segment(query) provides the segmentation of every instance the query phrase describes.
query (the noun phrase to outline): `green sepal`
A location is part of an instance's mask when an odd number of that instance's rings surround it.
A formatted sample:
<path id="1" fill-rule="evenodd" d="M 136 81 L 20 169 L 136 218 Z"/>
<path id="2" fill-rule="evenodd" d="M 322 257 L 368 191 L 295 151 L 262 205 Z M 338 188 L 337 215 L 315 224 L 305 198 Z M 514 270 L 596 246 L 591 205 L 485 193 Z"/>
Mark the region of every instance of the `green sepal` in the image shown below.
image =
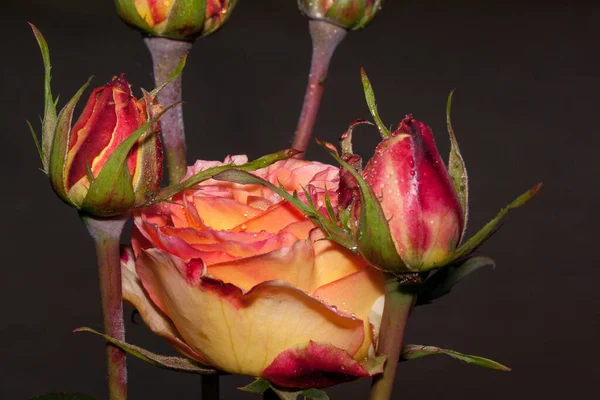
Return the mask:
<path id="1" fill-rule="evenodd" d="M 460 151 L 458 143 L 451 122 L 451 107 L 454 90 L 449 93 L 446 109 L 446 120 L 450 141 L 450 151 L 448 163 L 448 172 L 459 201 L 463 214 L 463 229 L 461 233 L 461 240 L 464 236 L 466 231 L 468 219 L 468 177 L 465 163 Z"/>
<path id="2" fill-rule="evenodd" d="M 169 76 L 166 81 L 151 91 L 150 94 L 153 98 L 157 96 L 160 91 L 167 85 L 178 77 L 182 73 L 187 61 L 188 53 L 186 53 L 180 60 L 176 67 L 174 69 Z M 147 105 L 150 106 L 150 104 Z"/>
<path id="3" fill-rule="evenodd" d="M 143 31 L 149 34 L 153 35 L 157 35 L 157 33 L 138 13 L 133 0 L 116 0 L 116 7 L 118 15 L 128 24 L 135 28 Z"/>
<path id="4" fill-rule="evenodd" d="M 34 25 L 30 23 L 32 29 L 39 46 L 43 60 L 45 73 L 44 84 L 44 115 L 42 123 L 42 145 L 40 150 L 38 141 L 36 135 L 36 145 L 38 145 L 38 151 L 40 151 L 44 170 L 47 174 L 49 173 L 50 155 L 57 122 L 57 117 L 56 104 L 52 97 L 51 88 L 51 67 L 49 49 L 46 41 L 41 32 Z"/>
<path id="5" fill-rule="evenodd" d="M 152 365 L 166 369 L 197 374 L 218 374 L 220 371 L 191 359 L 179 357 L 159 355 L 142 348 L 116 339 L 87 327 L 83 327 L 75 330 L 74 332 L 89 332 L 102 337 L 107 341 L 128 353 Z"/>
<path id="6" fill-rule="evenodd" d="M 543 183 L 538 183 L 526 192 L 520 195 L 498 213 L 496 217 L 489 222 L 479 231 L 464 243 L 452 254 L 447 259 L 436 265 L 432 266 L 431 269 L 452 263 L 455 261 L 466 257 L 474 251 L 498 229 L 505 215 L 512 209 L 520 207 L 526 204 L 530 199 L 534 197 L 541 187 Z"/>
<path id="7" fill-rule="evenodd" d="M 297 193 L 289 194 L 285 189 L 280 188 L 261 178 L 247 172 L 243 171 L 239 169 L 230 169 L 217 174 L 213 178 L 217 180 L 229 181 L 241 184 L 256 184 L 265 186 L 272 190 L 300 210 L 306 217 L 310 219 L 327 234 L 326 239 L 335 241 L 345 247 L 356 252 L 356 246 L 352 237 L 347 231 L 337 225 L 337 221 L 331 221 L 320 213 L 317 209 L 303 202 L 297 197 Z M 306 201 L 310 201 L 310 195 Z"/>
<path id="8" fill-rule="evenodd" d="M 160 117 L 178 103 L 165 108 L 152 119 L 133 132 L 127 139 L 122 142 L 108 158 L 105 164 L 94 181 L 91 182 L 86 196 L 80 208 L 83 212 L 102 217 L 115 216 L 126 212 L 135 206 L 135 196 L 131 176 L 127 167 L 127 158 L 131 149 L 144 133 L 151 129 L 152 125 L 157 122 Z"/>
<path id="9" fill-rule="evenodd" d="M 332 157 L 355 178 L 359 186 L 360 194 L 360 216 L 357 234 L 355 240 L 357 252 L 374 267 L 387 272 L 398 273 L 414 272 L 404 263 L 398 254 L 392 239 L 388 223 L 380 204 L 375 194 L 370 186 L 354 168 L 340 158 L 338 154 L 330 149 L 324 142 L 320 142 L 329 152 Z"/>
<path id="10" fill-rule="evenodd" d="M 44 163 L 44 158 L 43 153 L 37 134 L 34 129 L 30 122 L 26 120 L 26 122 L 29 128 L 32 135 L 32 137 L 42 164 Z M 45 174 L 46 173 L 48 171 L 44 170 Z"/>
<path id="11" fill-rule="evenodd" d="M 190 0 L 179 0 L 174 2 L 167 18 L 165 27 L 160 35 L 161 36 L 177 40 L 191 40 L 193 37 L 202 32 L 204 26 L 206 15 L 206 1 Z"/>
<path id="12" fill-rule="evenodd" d="M 478 356 L 464 354 L 454 351 L 455 350 L 444 349 L 432 346 L 414 345 L 404 345 L 402 349 L 400 361 L 406 361 L 425 357 L 433 355 L 446 355 L 467 363 L 482 367 L 502 371 L 511 371 L 511 368 L 510 368 L 492 360 Z"/>
<path id="13" fill-rule="evenodd" d="M 66 170 L 65 165 L 68 152 L 68 147 L 72 128 L 71 124 L 74 110 L 81 96 L 90 83 L 92 78 L 91 76 L 86 83 L 82 86 L 60 112 L 57 119 L 50 155 L 48 175 L 53 189 L 62 200 L 73 207 L 77 207 L 68 196 L 66 185 Z"/>
<path id="14" fill-rule="evenodd" d="M 268 381 L 262 378 L 256 378 L 253 382 L 243 387 L 240 387 L 239 390 L 257 394 L 262 394 L 269 390 L 273 390 L 281 400 L 295 400 L 301 396 L 305 399 L 314 400 L 329 400 L 328 395 L 324 391 L 316 389 L 312 389 L 288 390 L 274 386 Z"/>
<path id="15" fill-rule="evenodd" d="M 359 22 L 353 26 L 352 30 L 358 30 L 363 28 L 372 21 L 374 17 L 381 9 L 383 5 L 384 0 L 374 0 L 369 11 L 366 10 Z"/>
<path id="16" fill-rule="evenodd" d="M 384 125 L 378 113 L 374 92 L 365 70 L 361 66 L 361 78 L 365 96 L 369 109 L 381 134 L 382 138 L 387 138 L 391 136 L 389 129 Z"/>
<path id="17" fill-rule="evenodd" d="M 178 184 L 172 185 L 161 190 L 153 200 L 146 205 L 168 200 L 173 196 L 185 190 L 193 188 L 195 185 L 212 178 L 216 179 L 215 176 L 221 172 L 233 169 L 237 169 L 245 171 L 252 171 L 270 166 L 275 162 L 288 159 L 300 153 L 300 151 L 293 149 L 288 149 L 263 156 L 255 160 L 242 165 L 231 164 L 227 165 L 212 167 L 202 171 L 188 178 L 184 181 Z"/>
<path id="18" fill-rule="evenodd" d="M 461 263 L 447 266 L 439 270 L 426 279 L 424 283 L 420 286 L 417 297 L 416 305 L 423 305 L 431 303 L 432 301 L 449 293 L 454 286 L 461 280 L 475 271 L 484 267 L 490 267 L 494 268 L 495 264 L 493 260 L 487 257 L 482 256 L 470 258 Z"/>
<path id="19" fill-rule="evenodd" d="M 52 394 L 48 394 L 31 398 L 31 400 L 96 400 L 95 398 L 85 394 L 77 393 L 54 393 Z"/>

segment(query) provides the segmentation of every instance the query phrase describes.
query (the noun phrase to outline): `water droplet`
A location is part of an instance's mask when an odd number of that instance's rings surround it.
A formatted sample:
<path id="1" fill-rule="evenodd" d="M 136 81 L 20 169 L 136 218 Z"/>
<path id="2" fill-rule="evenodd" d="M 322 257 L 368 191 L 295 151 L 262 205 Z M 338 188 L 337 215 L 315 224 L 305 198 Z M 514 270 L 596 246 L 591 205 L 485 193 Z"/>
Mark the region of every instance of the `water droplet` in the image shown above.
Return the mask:
<path id="1" fill-rule="evenodd" d="M 240 229 L 243 230 L 243 231 L 247 229 L 247 225 L 243 224 L 244 225 L 241 225 Z"/>
<path id="2" fill-rule="evenodd" d="M 356 317 L 355 313 L 351 313 L 351 317 L 354 321 L 356 318 Z"/>
<path id="3" fill-rule="evenodd" d="M 416 175 L 415 174 L 415 171 L 413 170 L 412 170 L 408 173 L 412 176 Z"/>

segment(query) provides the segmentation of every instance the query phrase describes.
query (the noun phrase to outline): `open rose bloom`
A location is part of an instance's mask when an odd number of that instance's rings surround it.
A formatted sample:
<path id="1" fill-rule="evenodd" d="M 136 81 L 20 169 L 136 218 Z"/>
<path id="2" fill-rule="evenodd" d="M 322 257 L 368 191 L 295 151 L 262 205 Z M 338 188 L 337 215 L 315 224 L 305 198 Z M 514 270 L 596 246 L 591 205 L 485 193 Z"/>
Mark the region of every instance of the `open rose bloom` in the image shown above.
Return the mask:
<path id="1" fill-rule="evenodd" d="M 279 386 L 301 388 L 324 387 L 381 372 L 381 364 L 373 360 L 383 304 L 383 280 L 379 271 L 368 267 L 363 259 L 334 242 L 322 240 L 324 233 L 294 207 L 267 188 L 259 185 L 246 185 L 210 180 L 173 198 L 173 203 L 160 203 L 137 212 L 132 240 L 133 252 L 125 251 L 122 256 L 124 297 L 137 308 L 150 329 L 167 339 L 184 355 L 227 372 L 264 378 Z M 289 192 L 298 191 L 303 200 L 303 186 L 316 204 L 325 210 L 325 190 L 336 207 L 339 169 L 321 163 L 290 159 L 252 173 L 276 185 L 282 184 Z M 199 161 L 187 170 L 189 175 L 223 163 Z M 227 158 L 226 163 L 242 164 L 247 161 L 243 155 Z"/>

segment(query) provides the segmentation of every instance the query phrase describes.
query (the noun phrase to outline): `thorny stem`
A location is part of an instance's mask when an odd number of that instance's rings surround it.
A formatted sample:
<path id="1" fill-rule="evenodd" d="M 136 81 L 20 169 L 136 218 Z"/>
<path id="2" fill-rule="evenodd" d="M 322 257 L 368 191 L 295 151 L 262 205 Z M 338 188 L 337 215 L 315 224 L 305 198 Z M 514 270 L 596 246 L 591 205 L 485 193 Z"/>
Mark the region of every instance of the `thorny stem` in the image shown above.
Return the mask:
<path id="1" fill-rule="evenodd" d="M 161 123 L 163 142 L 165 150 L 170 184 L 178 184 L 185 174 L 187 166 L 186 151 L 182 105 L 178 104 L 161 117 Z M 152 56 L 155 83 L 157 87 L 166 81 L 181 59 L 191 49 L 192 43 L 157 37 L 149 37 L 144 40 Z M 160 104 L 166 106 L 182 101 L 182 74 L 181 74 L 160 91 L 157 97 Z"/>
<path id="2" fill-rule="evenodd" d="M 293 144 L 293 148 L 304 152 L 308 146 L 319 109 L 330 61 L 337 47 L 346 35 L 347 31 L 343 28 L 323 20 L 310 20 L 309 25 L 313 49 L 311 67 L 303 105 L 301 113 L 296 130 Z M 301 153 L 295 157 L 302 157 Z"/>
<path id="3" fill-rule="evenodd" d="M 122 216 L 111 218 L 98 218 L 87 215 L 80 215 L 95 244 L 98 262 L 100 290 L 105 333 L 118 340 L 125 341 L 125 333 L 123 317 L 122 292 L 120 256 L 120 238 L 127 216 Z M 111 344 L 107 344 L 109 400 L 127 400 L 127 378 L 126 355 L 124 351 Z"/>
<path id="4" fill-rule="evenodd" d="M 371 389 L 370 400 L 389 400 L 391 397 L 406 326 L 410 313 L 415 301 L 415 295 L 410 293 L 410 289 L 404 289 L 393 275 L 386 276 L 385 291 L 385 303 L 383 313 L 378 346 L 377 351 L 380 354 L 387 354 L 387 360 L 384 367 L 383 374 L 374 377 Z"/>

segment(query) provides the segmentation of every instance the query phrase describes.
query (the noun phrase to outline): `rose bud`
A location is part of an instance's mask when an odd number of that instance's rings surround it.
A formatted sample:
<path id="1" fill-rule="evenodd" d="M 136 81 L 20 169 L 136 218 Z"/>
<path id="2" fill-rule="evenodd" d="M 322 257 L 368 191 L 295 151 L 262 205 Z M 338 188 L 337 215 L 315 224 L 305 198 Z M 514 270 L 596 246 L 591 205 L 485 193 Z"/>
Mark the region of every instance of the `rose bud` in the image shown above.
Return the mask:
<path id="1" fill-rule="evenodd" d="M 383 0 L 298 0 L 298 5 L 301 11 L 311 19 L 319 20 L 323 20 L 350 30 L 356 30 L 364 27 L 372 20 L 378 11 L 382 8 Z"/>
<path id="2" fill-rule="evenodd" d="M 122 256 L 124 298 L 136 307 L 151 330 L 165 338 L 187 357 L 230 373 L 261 377 L 280 387 L 293 388 L 319 388 L 381 373 L 382 358 L 373 356 L 381 320 L 382 296 L 384 292 L 382 274 L 369 266 L 360 256 L 334 242 L 325 240 L 323 232 L 291 203 L 269 189 L 258 184 L 240 184 L 210 179 L 197 186 L 200 190 L 188 191 L 173 197 L 171 202 L 160 203 L 134 211 L 133 252 L 125 251 Z M 281 186 L 286 193 L 301 193 L 295 198 L 324 208 L 326 203 L 336 207 L 339 170 L 334 166 L 290 158 L 248 174 Z M 214 166 L 246 163 L 244 156 L 226 158 L 225 163 L 200 161 L 188 169 L 188 176 Z"/>
<path id="3" fill-rule="evenodd" d="M 54 190 L 65 202 L 85 213 L 101 217 L 122 214 L 134 207 L 147 202 L 149 196 L 159 188 L 162 172 L 162 151 L 160 137 L 159 124 L 155 123 L 145 129 L 143 127 L 160 107 L 153 103 L 153 98 L 148 93 L 141 102 L 133 96 L 129 85 L 122 74 L 105 85 L 94 89 L 78 120 L 73 126 L 61 116 L 71 114 L 81 91 L 62 112 L 56 128 L 50 161 L 49 175 Z"/>
<path id="4" fill-rule="evenodd" d="M 237 0 L 164 0 L 160 1 L 152 0 L 115 0 L 117 12 L 124 21 L 131 26 L 151 36 L 163 37 L 178 40 L 191 41 L 200 36 L 206 36 L 218 30 L 230 16 Z"/>
<path id="5" fill-rule="evenodd" d="M 399 125 L 396 131 L 378 145 L 374 155 L 366 165 L 363 176 L 377 197 L 387 221 L 392 239 L 399 256 L 410 270 L 421 270 L 441 262 L 454 252 L 460 240 L 464 222 L 462 209 L 446 168 L 437 150 L 431 129 L 409 115 Z"/>

